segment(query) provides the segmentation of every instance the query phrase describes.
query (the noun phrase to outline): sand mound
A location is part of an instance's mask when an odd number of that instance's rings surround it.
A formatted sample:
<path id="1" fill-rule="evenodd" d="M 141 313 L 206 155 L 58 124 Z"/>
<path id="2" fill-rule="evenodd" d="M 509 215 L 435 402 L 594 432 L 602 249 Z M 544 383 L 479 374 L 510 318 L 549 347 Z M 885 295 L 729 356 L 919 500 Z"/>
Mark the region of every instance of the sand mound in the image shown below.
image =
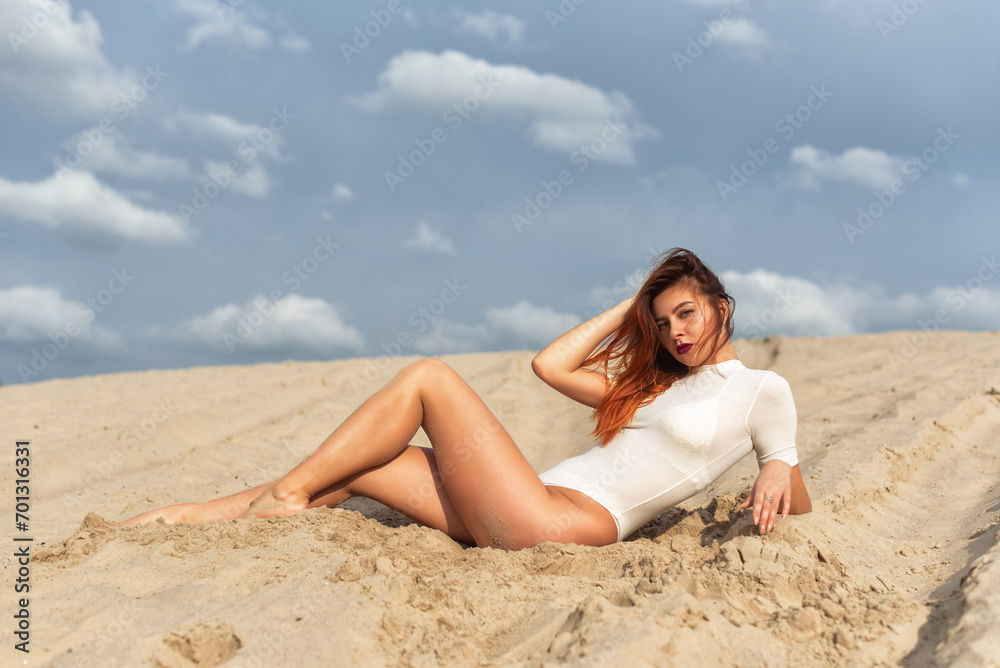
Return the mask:
<path id="1" fill-rule="evenodd" d="M 938 332 L 894 368 L 892 360 L 914 337 L 911 332 L 829 339 L 776 337 L 738 344 L 746 365 L 772 368 L 790 381 L 798 405 L 800 461 L 816 512 L 778 522 L 772 535 L 755 535 L 747 512 L 738 510 L 757 470 L 750 457 L 697 496 L 648 523 L 625 542 L 601 548 L 547 543 L 516 553 L 464 546 L 370 501 L 354 499 L 338 509 L 316 508 L 286 518 L 108 528 L 108 523 L 169 502 L 204 499 L 253 486 L 297 463 L 369 394 L 409 359 L 375 371 L 366 360 L 145 372 L 0 388 L 0 417 L 33 440 L 40 477 L 34 504 L 39 518 L 33 568 L 33 663 L 56 666 L 123 665 L 176 666 L 367 665 L 541 665 L 565 661 L 586 665 L 983 665 L 998 656 L 1000 632 L 1000 491 L 995 484 L 1000 470 L 1000 335 Z M 531 351 L 446 357 L 492 408 L 538 471 L 589 447 L 590 411 L 558 395 L 530 374 Z"/>

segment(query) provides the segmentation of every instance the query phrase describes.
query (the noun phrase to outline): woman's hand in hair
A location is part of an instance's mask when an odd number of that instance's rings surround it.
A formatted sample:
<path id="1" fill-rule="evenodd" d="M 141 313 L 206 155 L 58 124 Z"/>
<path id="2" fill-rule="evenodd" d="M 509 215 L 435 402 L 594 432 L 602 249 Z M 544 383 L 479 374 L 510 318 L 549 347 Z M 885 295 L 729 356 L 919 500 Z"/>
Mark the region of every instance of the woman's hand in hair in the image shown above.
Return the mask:
<path id="1" fill-rule="evenodd" d="M 609 386 L 609 381 L 603 373 L 582 366 L 598 345 L 622 326 L 625 316 L 636 296 L 632 296 L 563 334 L 538 353 L 531 362 L 532 370 L 544 382 L 566 396 L 591 408 L 596 408 Z"/>

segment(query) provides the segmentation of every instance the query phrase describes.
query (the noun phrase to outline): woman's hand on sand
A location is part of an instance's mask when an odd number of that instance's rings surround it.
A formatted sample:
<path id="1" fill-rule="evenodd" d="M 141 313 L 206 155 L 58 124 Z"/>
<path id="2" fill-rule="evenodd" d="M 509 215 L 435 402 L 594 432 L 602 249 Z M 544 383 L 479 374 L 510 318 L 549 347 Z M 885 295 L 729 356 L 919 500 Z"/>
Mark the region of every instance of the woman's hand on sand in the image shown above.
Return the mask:
<path id="1" fill-rule="evenodd" d="M 791 466 L 779 460 L 771 460 L 764 465 L 760 472 L 748 497 L 741 505 L 741 509 L 747 509 L 752 503 L 754 524 L 759 527 L 760 534 L 768 533 L 772 530 L 780 507 L 783 520 L 790 513 L 792 502 Z"/>

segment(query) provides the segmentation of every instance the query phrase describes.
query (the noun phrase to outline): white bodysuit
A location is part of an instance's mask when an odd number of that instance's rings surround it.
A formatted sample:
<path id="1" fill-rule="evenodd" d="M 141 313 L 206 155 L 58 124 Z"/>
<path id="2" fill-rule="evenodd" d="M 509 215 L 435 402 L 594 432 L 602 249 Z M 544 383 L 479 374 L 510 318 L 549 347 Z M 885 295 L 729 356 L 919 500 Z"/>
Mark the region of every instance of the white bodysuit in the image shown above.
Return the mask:
<path id="1" fill-rule="evenodd" d="M 793 466 L 798 463 L 795 445 L 796 413 L 790 387 L 782 377 L 771 371 L 749 369 L 736 359 L 701 367 L 635 411 L 632 420 L 603 447 L 597 444 L 585 453 L 564 461 L 540 475 L 543 484 L 577 489 L 608 509 L 617 524 L 619 541 L 665 510 L 704 489 L 749 452 L 755 449 L 759 466 L 772 459 L 780 459 Z"/>

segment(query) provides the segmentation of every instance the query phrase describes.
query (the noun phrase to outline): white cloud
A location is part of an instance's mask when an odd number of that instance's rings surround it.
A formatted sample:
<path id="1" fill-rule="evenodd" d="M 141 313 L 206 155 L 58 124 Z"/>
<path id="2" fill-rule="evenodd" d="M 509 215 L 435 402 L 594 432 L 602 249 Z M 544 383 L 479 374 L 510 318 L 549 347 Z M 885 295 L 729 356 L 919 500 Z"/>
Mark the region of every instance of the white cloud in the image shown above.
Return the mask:
<path id="1" fill-rule="evenodd" d="M 146 209 L 133 203 L 108 186 L 100 182 L 89 172 L 69 170 L 37 182 L 13 182 L 0 177 L 0 214 L 9 215 L 24 221 L 38 223 L 48 227 L 100 232 L 148 242 L 179 242 L 189 237 L 192 232 L 180 219 L 164 212 Z"/>
<path id="2" fill-rule="evenodd" d="M 59 332 L 68 336 L 67 327 L 74 333 L 73 338 L 103 349 L 110 349 L 122 344 L 117 335 L 94 323 L 94 312 L 84 303 L 65 300 L 56 288 L 21 285 L 7 289 L 0 289 L 0 341 L 11 343 L 30 343 L 43 340 L 50 340 L 50 334 L 60 338 Z"/>
<path id="3" fill-rule="evenodd" d="M 291 33 L 290 33 L 281 40 L 280 45 L 287 50 L 300 53 L 306 52 L 311 50 L 311 43 L 307 38 Z"/>
<path id="4" fill-rule="evenodd" d="M 393 58 L 379 76 L 376 90 L 353 99 L 362 110 L 372 113 L 395 111 L 415 111 L 440 115 L 470 97 L 477 102 L 472 114 L 504 119 L 511 123 L 523 125 L 536 144 L 548 150 L 571 153 L 603 136 L 605 147 L 594 155 L 594 160 L 620 164 L 635 164 L 634 145 L 637 140 L 658 136 L 658 131 L 636 120 L 632 102 L 620 92 L 607 93 L 583 83 L 552 74 L 540 74 L 521 66 L 492 64 L 457 51 L 447 51 L 437 54 L 424 51 L 405 51 Z"/>
<path id="5" fill-rule="evenodd" d="M 582 321 L 573 314 L 559 313 L 547 307 L 537 307 L 523 300 L 512 306 L 487 309 L 486 322 L 470 325 L 450 321 L 442 317 L 434 319 L 428 332 L 415 338 L 414 349 L 427 355 L 470 352 L 496 349 L 500 346 L 544 346 Z"/>
<path id="6" fill-rule="evenodd" d="M 973 179 L 969 176 L 965 174 L 961 173 L 954 173 L 951 178 L 951 183 L 957 187 L 962 188 L 967 188 L 972 185 Z"/>
<path id="7" fill-rule="evenodd" d="M 230 180 L 227 190 L 251 197 L 261 198 L 269 195 L 271 179 L 269 174 L 260 162 L 254 162 L 242 165 L 236 175 L 229 174 L 226 162 L 207 160 L 204 162 L 207 174 L 218 174 L 226 173 Z"/>
<path id="8" fill-rule="evenodd" d="M 780 334 L 794 336 L 839 336 L 874 331 L 934 329 L 1000 330 L 1000 266 L 994 253 L 970 265 L 964 279 L 955 285 L 937 287 L 922 295 L 908 293 L 892 296 L 877 286 L 823 285 L 806 279 L 758 269 L 748 272 L 725 271 L 719 274 L 736 303 L 734 335 L 738 338 L 757 338 Z M 446 354 L 512 348 L 524 344 L 540 349 L 583 321 L 574 314 L 557 312 L 547 307 L 537 307 L 523 300 L 512 306 L 488 309 L 484 322 L 468 325 L 437 317 L 427 332 L 415 339 L 414 349 L 425 354 Z M 627 294 L 623 291 L 598 288 L 592 291 L 592 298 L 619 303 Z M 627 283 L 646 278 L 633 273 L 625 278 Z"/>
<path id="9" fill-rule="evenodd" d="M 995 268 L 995 257 L 983 259 L 979 266 L 970 266 L 968 276 L 960 285 L 936 288 L 923 295 L 904 293 L 894 297 L 875 287 L 860 288 L 841 284 L 823 285 L 801 278 L 786 276 L 758 269 L 747 273 L 729 271 L 719 274 L 736 301 L 735 335 L 750 338 L 779 334 L 798 336 L 834 336 L 899 329 L 920 329 L 922 323 L 932 320 L 941 308 L 947 317 L 937 324 L 943 329 L 1000 329 L 1000 269 Z"/>
<path id="10" fill-rule="evenodd" d="M 224 3 L 208 2 L 201 0 L 175 0 L 174 7 L 176 11 L 194 18 L 197 22 L 186 31 L 182 49 L 189 51 L 206 42 L 216 42 L 229 43 L 252 49 L 260 49 L 270 45 L 271 39 L 266 30 L 251 24 L 247 15 Z"/>
<path id="11" fill-rule="evenodd" d="M 279 133 L 274 133 L 265 125 L 258 125 L 251 123 L 244 123 L 224 114 L 210 113 L 197 113 L 181 111 L 163 120 L 164 129 L 175 133 L 182 132 L 196 138 L 215 140 L 229 147 L 239 158 L 248 159 L 251 154 L 256 158 L 261 155 L 279 162 L 289 161 L 289 157 L 283 154 L 281 150 L 285 143 L 284 137 Z M 269 134 L 274 137 L 266 144 L 260 139 L 263 132 L 265 137 Z"/>
<path id="12" fill-rule="evenodd" d="M 91 13 L 85 10 L 78 11 L 74 22 L 71 5 L 67 2 L 44 3 L 52 11 L 46 11 L 38 4 L 24 0 L 6 0 L 0 4 L 0 34 L 4 34 L 5 47 L 0 50 L 0 93 L 50 117 L 57 118 L 93 117 L 98 114 L 108 114 L 116 100 L 129 92 L 137 85 L 139 78 L 132 69 L 118 70 L 108 62 L 101 50 L 103 37 L 100 26 Z M 47 16 L 44 22 L 40 19 L 33 22 L 35 15 Z M 34 31 L 25 31 L 25 19 Z"/>
<path id="13" fill-rule="evenodd" d="M 208 181 L 212 174 L 223 172 L 230 176 L 231 182 L 227 187 L 230 191 L 258 198 L 268 196 L 272 179 L 264 164 L 265 159 L 283 163 L 292 159 L 284 153 L 285 139 L 280 133 L 272 131 L 268 126 L 241 122 L 225 114 L 209 113 L 196 113 L 181 111 L 163 120 L 163 126 L 169 132 L 182 133 L 199 140 L 213 140 L 229 148 L 231 152 L 230 158 L 222 160 L 205 159 L 203 180 Z M 235 176 L 230 173 L 226 165 L 233 160 L 239 163 L 238 172 Z M 262 140 L 266 137 L 271 137 L 268 142 Z"/>
<path id="14" fill-rule="evenodd" d="M 261 294 L 257 294 L 246 304 L 239 305 L 232 303 L 213 309 L 210 313 L 181 322 L 173 329 L 172 336 L 176 339 L 206 344 L 216 350 L 299 348 L 322 354 L 332 354 L 345 351 L 360 353 L 365 349 L 364 339 L 358 330 L 345 323 L 334 306 L 319 298 L 308 298 L 295 294 L 288 295 L 276 304 Z"/>
<path id="15" fill-rule="evenodd" d="M 739 18 L 724 25 L 724 29 L 718 37 L 719 43 L 729 46 L 753 49 L 765 49 L 770 48 L 772 44 L 765 31 L 758 27 L 750 21 L 744 18 Z"/>
<path id="16" fill-rule="evenodd" d="M 194 18 L 195 23 L 186 30 L 184 42 L 180 45 L 182 50 L 191 51 L 205 43 L 228 44 L 253 50 L 268 48 L 275 42 L 268 31 L 250 19 L 260 22 L 267 20 L 267 13 L 252 7 L 246 13 L 236 8 L 241 3 L 219 2 L 208 0 L 175 0 L 174 8 L 177 12 Z M 277 42 L 278 46 L 292 52 L 301 53 L 311 50 L 310 40 L 292 32 L 289 32 Z"/>
<path id="17" fill-rule="evenodd" d="M 354 200 L 354 194 L 347 186 L 341 183 L 336 183 L 332 191 L 332 197 L 335 201 L 344 202 L 348 202 Z"/>
<path id="18" fill-rule="evenodd" d="M 180 179 L 190 178 L 190 169 L 186 160 L 160 154 L 154 151 L 144 151 L 135 149 L 132 140 L 123 135 L 123 131 L 118 130 L 111 134 L 104 135 L 101 141 L 86 157 L 81 157 L 82 161 L 81 165 L 91 172 L 108 172 L 131 178 L 143 178 L 159 180 L 171 178 Z M 66 144 L 72 148 L 85 139 L 82 134 L 73 136 Z M 63 164 L 64 158 L 57 155 L 56 160 Z"/>
<path id="19" fill-rule="evenodd" d="M 790 165 L 799 168 L 792 173 L 792 182 L 802 188 L 813 190 L 821 190 L 821 181 L 851 181 L 870 188 L 885 189 L 890 187 L 893 182 L 901 177 L 901 171 L 905 162 L 902 158 L 877 150 L 864 147 L 847 148 L 840 156 L 816 148 L 810 145 L 802 145 L 794 148 L 790 155 Z"/>
<path id="20" fill-rule="evenodd" d="M 467 325 L 453 322 L 439 316 L 433 321 L 429 332 L 415 338 L 413 346 L 416 351 L 428 355 L 460 353 L 481 351 L 493 347 L 493 343 L 496 339 L 495 334 L 485 324 Z"/>
<path id="21" fill-rule="evenodd" d="M 487 310 L 487 320 L 488 324 L 499 329 L 508 331 L 534 343 L 545 345 L 582 322 L 576 315 L 565 313 L 558 313 L 548 307 L 537 307 L 523 300 L 512 306 Z"/>
<path id="22" fill-rule="evenodd" d="M 871 298 L 864 292 L 839 288 L 825 289 L 810 281 L 758 269 L 744 274 L 733 271 L 722 272 L 720 276 L 736 302 L 735 321 L 735 335 L 753 338 L 778 333 L 793 335 L 816 335 L 833 336 L 851 334 L 857 331 L 851 319 L 855 312 L 871 308 Z"/>
<path id="23" fill-rule="evenodd" d="M 482 37 L 497 43 L 503 35 L 507 44 L 517 43 L 521 41 L 527 25 L 524 21 L 512 15 L 502 14 L 492 11 L 486 11 L 480 14 L 475 14 L 462 10 L 457 10 L 457 14 L 462 23 L 457 27 L 457 32 L 470 34 Z"/>
<path id="24" fill-rule="evenodd" d="M 405 247 L 420 249 L 431 253 L 446 254 L 456 254 L 457 250 L 451 240 L 440 232 L 431 229 L 425 221 L 418 221 L 415 236 L 403 242 Z"/>

